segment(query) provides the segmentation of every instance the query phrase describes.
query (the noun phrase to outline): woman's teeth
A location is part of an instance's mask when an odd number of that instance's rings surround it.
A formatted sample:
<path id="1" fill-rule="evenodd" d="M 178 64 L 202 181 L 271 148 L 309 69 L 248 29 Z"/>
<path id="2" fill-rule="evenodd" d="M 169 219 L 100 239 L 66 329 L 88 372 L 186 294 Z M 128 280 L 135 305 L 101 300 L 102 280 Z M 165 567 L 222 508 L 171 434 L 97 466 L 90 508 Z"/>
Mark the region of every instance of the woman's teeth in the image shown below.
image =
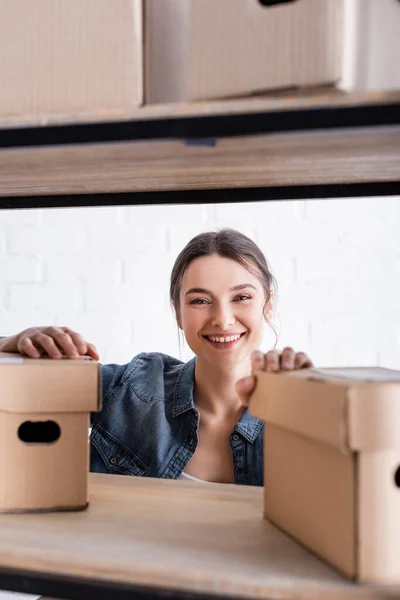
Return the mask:
<path id="1" fill-rule="evenodd" d="M 215 342 L 226 343 L 234 341 L 236 341 L 241 338 L 241 334 L 238 334 L 238 335 L 222 337 L 218 336 L 219 337 L 211 336 L 207 336 L 210 341 Z"/>

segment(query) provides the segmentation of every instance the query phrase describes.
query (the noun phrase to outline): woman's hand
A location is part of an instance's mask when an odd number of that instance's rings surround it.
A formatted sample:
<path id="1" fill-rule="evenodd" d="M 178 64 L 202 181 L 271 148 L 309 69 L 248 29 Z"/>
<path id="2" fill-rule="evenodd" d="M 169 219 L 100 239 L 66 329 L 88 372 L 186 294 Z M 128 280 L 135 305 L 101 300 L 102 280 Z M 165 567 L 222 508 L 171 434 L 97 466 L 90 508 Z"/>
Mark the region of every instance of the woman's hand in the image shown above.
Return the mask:
<path id="1" fill-rule="evenodd" d="M 286 347 L 281 353 L 274 351 L 270 351 L 265 354 L 259 351 L 252 352 L 251 361 L 252 375 L 241 379 L 237 383 L 237 392 L 247 406 L 250 396 L 255 387 L 256 379 L 254 375 L 255 371 L 277 372 L 282 371 L 288 371 L 312 367 L 313 364 L 309 357 L 303 352 L 296 353 L 292 348 Z"/>
<path id="2" fill-rule="evenodd" d="M 99 356 L 94 345 L 85 341 L 82 336 L 68 327 L 44 326 L 29 328 L 16 335 L 0 340 L 0 351 L 7 352 L 17 352 L 31 358 L 39 358 L 44 355 L 54 359 L 60 359 L 64 356 L 72 359 L 81 356 L 87 355 L 95 360 L 99 360 Z"/>

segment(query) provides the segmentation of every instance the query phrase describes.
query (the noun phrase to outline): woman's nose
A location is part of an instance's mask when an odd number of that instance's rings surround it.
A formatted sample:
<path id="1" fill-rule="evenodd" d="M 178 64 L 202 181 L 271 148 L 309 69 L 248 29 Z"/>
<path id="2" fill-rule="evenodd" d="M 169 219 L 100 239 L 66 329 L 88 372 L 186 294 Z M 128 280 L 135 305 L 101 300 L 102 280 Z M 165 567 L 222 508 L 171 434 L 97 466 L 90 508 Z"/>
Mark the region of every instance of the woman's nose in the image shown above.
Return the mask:
<path id="1" fill-rule="evenodd" d="M 226 331 L 230 329 L 236 320 L 232 310 L 228 307 L 222 306 L 216 307 L 216 308 L 212 317 L 211 323 L 213 327 L 219 327 L 222 331 Z"/>

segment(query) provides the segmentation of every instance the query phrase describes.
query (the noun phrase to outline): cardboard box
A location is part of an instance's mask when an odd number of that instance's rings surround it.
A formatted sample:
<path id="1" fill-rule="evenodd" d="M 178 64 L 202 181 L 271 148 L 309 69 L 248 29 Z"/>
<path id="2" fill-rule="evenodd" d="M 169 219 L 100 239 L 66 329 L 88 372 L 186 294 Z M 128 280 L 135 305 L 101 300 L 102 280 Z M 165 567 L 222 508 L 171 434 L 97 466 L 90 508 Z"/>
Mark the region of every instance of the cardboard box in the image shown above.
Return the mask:
<path id="1" fill-rule="evenodd" d="M 0 0 L 0 117 L 39 117 L 45 122 L 48 116 L 65 115 L 71 120 L 78 115 L 98 116 L 105 119 L 116 113 L 134 108 L 141 104 L 143 99 L 143 43 L 142 0 Z"/>
<path id="2" fill-rule="evenodd" d="M 348 577 L 364 583 L 400 582 L 400 371 L 380 368 L 345 368 L 341 369 L 311 369 L 282 373 L 258 373 L 256 389 L 250 400 L 250 414 L 265 420 L 264 516 Z"/>
<path id="3" fill-rule="evenodd" d="M 145 103 L 198 100 L 248 95 L 275 89 L 333 84 L 341 78 L 343 19 L 343 0 L 299 0 L 288 2 L 277 2 L 272 6 L 263 6 L 259 0 L 145 0 Z"/>
<path id="4" fill-rule="evenodd" d="M 15 354 L 0 352 L 0 512 L 59 510 L 77 510 L 86 508 L 88 504 L 89 439 L 89 425 L 90 413 L 101 409 L 101 393 L 100 364 L 90 358 L 52 360 L 48 358 L 32 359 Z"/>
<path id="5" fill-rule="evenodd" d="M 400 86 L 400 61 L 398 60 L 400 33 L 400 3 L 396 0 L 345 0 L 345 29 L 343 59 L 343 76 L 339 86 L 343 91 L 377 91 L 398 90 Z"/>

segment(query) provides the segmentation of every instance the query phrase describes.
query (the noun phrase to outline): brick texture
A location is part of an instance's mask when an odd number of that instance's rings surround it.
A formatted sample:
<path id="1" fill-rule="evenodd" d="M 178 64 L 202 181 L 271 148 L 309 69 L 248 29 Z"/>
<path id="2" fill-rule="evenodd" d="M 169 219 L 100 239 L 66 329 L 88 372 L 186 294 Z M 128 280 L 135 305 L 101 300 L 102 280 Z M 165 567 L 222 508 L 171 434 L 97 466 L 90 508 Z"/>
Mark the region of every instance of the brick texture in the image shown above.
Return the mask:
<path id="1" fill-rule="evenodd" d="M 112 207 L 90 207 L 57 209 L 0 211 L 0 334 L 9 335 L 36 324 L 69 325 L 98 347 L 102 362 L 125 362 L 141 351 L 162 351 L 187 361 L 192 355 L 190 349 L 179 341 L 179 334 L 169 303 L 169 277 L 176 255 L 196 233 L 228 226 L 236 228 L 254 239 L 264 252 L 278 283 L 274 322 L 278 335 L 278 350 L 287 345 L 308 352 L 316 364 L 327 366 L 379 364 L 400 369 L 400 198 L 393 197 L 249 203 L 211 205 Z M 273 333 L 267 326 L 262 350 L 267 351 L 276 343 Z"/>

